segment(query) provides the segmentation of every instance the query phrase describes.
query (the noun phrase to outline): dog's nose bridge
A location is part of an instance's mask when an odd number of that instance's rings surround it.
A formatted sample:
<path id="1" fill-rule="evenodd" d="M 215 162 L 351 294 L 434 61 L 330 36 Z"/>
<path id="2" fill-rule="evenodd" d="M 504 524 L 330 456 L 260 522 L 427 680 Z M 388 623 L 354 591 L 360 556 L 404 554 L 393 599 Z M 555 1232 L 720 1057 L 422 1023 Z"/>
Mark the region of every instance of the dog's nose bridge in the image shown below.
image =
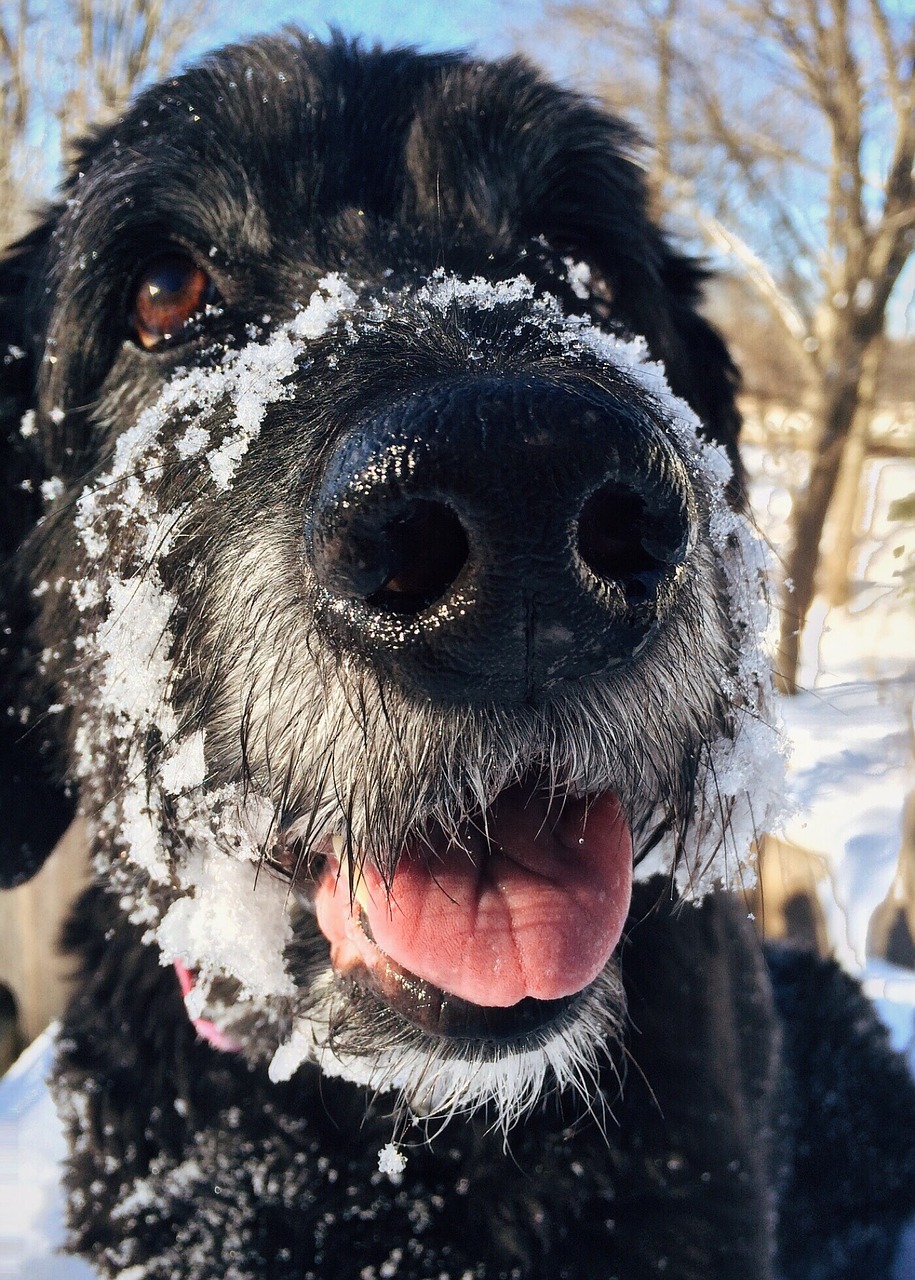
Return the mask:
<path id="1" fill-rule="evenodd" d="M 535 687 L 604 670 L 630 657 L 643 644 L 663 609 L 678 569 L 688 555 L 695 524 L 691 490 L 682 464 L 663 436 L 640 409 L 597 388 L 520 377 L 468 380 L 426 390 L 369 418 L 343 442 L 327 468 L 306 522 L 307 555 L 318 587 L 318 623 L 331 627 L 347 648 L 363 654 L 435 696 L 523 697 Z"/>

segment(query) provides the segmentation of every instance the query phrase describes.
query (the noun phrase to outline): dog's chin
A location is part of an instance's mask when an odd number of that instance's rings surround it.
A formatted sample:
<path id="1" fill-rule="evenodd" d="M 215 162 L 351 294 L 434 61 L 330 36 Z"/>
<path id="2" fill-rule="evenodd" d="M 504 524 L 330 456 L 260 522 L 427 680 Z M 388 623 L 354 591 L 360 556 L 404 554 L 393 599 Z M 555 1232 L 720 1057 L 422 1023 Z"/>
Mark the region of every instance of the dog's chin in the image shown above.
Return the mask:
<path id="1" fill-rule="evenodd" d="M 488 1125 L 505 1132 L 553 1093 L 574 1093 L 595 1118 L 615 1096 L 606 1079 L 619 1078 L 621 1059 L 615 1050 L 621 1036 L 624 1008 L 621 981 L 612 962 L 587 988 L 573 996 L 550 1002 L 529 999 L 507 1009 L 476 1006 L 421 983 L 405 1007 L 401 987 L 396 994 L 379 990 L 376 980 L 358 974 L 344 979 L 330 967 L 312 984 L 308 1016 L 296 1020 L 296 1030 L 271 1063 L 271 1076 L 283 1079 L 306 1053 L 326 1075 L 340 1077 L 368 1089 L 373 1095 L 394 1094 L 393 1108 L 428 1122 L 443 1122 L 455 1116 L 482 1112 Z"/>

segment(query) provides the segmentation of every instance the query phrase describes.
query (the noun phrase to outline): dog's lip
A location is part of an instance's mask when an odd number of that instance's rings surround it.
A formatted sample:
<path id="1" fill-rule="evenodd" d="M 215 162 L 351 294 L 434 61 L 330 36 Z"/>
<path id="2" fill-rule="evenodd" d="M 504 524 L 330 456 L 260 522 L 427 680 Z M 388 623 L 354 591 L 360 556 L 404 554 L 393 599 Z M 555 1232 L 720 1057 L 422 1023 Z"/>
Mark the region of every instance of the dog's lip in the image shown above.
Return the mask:
<path id="1" fill-rule="evenodd" d="M 332 965 L 341 974 L 362 966 L 387 990 L 386 966 L 476 1007 L 509 1008 L 526 999 L 547 1003 L 577 994 L 601 972 L 617 945 L 628 910 L 632 879 L 632 842 L 618 799 L 609 792 L 583 798 L 565 797 L 559 806 L 520 783 L 504 790 L 478 824 L 464 824 L 459 844 L 434 831 L 402 850 L 389 890 L 375 864 L 365 861 L 354 884 L 336 859 L 331 856 L 315 890 L 315 907 L 319 926 L 330 943 Z"/>
<path id="2" fill-rule="evenodd" d="M 453 995 L 405 970 L 376 947 L 377 958 L 369 964 L 357 950 L 337 959 L 341 975 L 358 985 L 372 991 L 404 1019 L 427 1033 L 454 1041 L 469 1041 L 496 1046 L 516 1045 L 537 1034 L 542 1034 L 577 1003 L 578 996 L 567 996 L 552 1000 L 540 1000 L 528 997 L 509 1007 L 482 1006 Z M 370 947 L 374 945 L 366 933 Z M 354 916 L 362 915 L 357 908 Z"/>

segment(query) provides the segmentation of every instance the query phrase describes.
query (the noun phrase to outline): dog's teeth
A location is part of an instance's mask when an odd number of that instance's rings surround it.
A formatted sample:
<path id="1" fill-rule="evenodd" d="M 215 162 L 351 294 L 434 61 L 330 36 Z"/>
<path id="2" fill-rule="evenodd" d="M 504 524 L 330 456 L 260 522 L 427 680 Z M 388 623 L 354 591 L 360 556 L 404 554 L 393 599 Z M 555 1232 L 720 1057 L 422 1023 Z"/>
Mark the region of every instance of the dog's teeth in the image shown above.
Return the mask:
<path id="1" fill-rule="evenodd" d="M 366 914 L 367 914 L 372 904 L 372 902 L 364 876 L 360 874 L 353 886 L 353 893 L 354 901 L 358 903 Z"/>
<path id="2" fill-rule="evenodd" d="M 347 846 L 346 838 L 341 834 L 335 833 L 332 837 L 332 845 L 334 854 L 340 865 L 340 874 L 347 884 L 353 901 L 367 910 L 371 904 L 370 894 L 363 874 L 359 865 L 346 856 Z"/>
<path id="3" fill-rule="evenodd" d="M 360 867 L 353 867 L 351 876 L 348 876 L 350 892 L 354 903 L 358 903 L 367 912 L 371 906 L 372 901 L 365 878 Z"/>

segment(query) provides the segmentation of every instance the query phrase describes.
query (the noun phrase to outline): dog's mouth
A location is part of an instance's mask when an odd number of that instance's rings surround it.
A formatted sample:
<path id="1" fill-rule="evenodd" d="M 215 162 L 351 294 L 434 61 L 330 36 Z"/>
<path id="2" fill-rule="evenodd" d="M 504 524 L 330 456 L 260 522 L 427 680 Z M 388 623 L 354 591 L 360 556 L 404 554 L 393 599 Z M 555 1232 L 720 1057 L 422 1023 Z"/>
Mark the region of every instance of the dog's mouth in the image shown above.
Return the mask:
<path id="1" fill-rule="evenodd" d="M 548 799 L 529 786 L 508 787 L 477 821 L 462 824 L 456 841 L 435 828 L 402 849 L 393 877 L 387 883 L 373 862 L 357 857 L 330 856 L 316 884 L 315 907 L 318 923 L 329 943 L 332 967 L 340 977 L 370 987 L 401 1015 L 433 1034 L 496 1041 L 512 1039 L 550 1024 L 603 969 L 618 944 L 629 908 L 632 879 L 632 839 L 618 798 L 610 792 L 581 798 Z"/>

